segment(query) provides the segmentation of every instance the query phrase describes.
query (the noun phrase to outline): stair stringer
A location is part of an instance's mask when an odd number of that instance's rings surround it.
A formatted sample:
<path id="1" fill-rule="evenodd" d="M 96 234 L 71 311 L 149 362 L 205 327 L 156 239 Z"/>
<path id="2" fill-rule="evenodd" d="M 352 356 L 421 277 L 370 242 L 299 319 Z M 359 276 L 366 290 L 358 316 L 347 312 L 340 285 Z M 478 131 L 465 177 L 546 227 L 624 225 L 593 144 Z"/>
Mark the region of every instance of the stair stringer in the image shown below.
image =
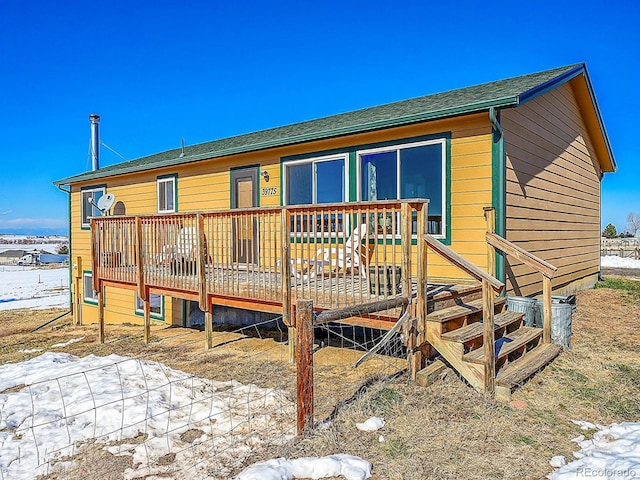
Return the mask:
<path id="1" fill-rule="evenodd" d="M 441 339 L 440 334 L 441 324 L 436 322 L 427 322 L 427 340 L 454 369 L 477 390 L 481 392 L 484 391 L 484 365 L 467 362 L 463 360 L 464 348 L 462 344 Z"/>

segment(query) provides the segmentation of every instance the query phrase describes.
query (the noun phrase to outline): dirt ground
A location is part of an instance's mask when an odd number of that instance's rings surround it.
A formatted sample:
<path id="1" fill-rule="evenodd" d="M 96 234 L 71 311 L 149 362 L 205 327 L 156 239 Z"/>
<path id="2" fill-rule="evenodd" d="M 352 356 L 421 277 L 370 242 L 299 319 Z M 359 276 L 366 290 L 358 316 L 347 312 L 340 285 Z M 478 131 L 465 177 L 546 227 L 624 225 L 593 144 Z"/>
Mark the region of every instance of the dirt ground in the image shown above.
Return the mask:
<path id="1" fill-rule="evenodd" d="M 373 464 L 374 479 L 400 480 L 489 478 L 494 479 L 541 479 L 552 471 L 548 461 L 555 455 L 564 455 L 570 462 L 577 447 L 570 439 L 584 433 L 570 420 L 584 420 L 605 425 L 615 422 L 640 420 L 640 301 L 621 290 L 601 288 L 578 293 L 578 309 L 574 316 L 572 348 L 562 353 L 552 364 L 515 392 L 512 404 L 503 404 L 484 398 L 451 373 L 428 388 L 415 387 L 404 376 L 371 386 L 352 402 L 340 409 L 328 428 L 317 430 L 283 447 L 274 447 L 257 453 L 251 461 L 284 456 L 292 458 L 344 453 L 360 456 Z M 201 376 L 223 380 L 230 379 L 283 389 L 293 395 L 295 386 L 295 368 L 287 362 L 287 347 L 276 339 L 240 338 L 234 333 L 220 333 L 216 341 L 219 347 L 205 353 L 202 332 L 154 326 L 150 345 L 143 344 L 141 326 L 107 325 L 107 343 L 97 344 L 96 326 L 71 326 L 68 317 L 30 334 L 31 329 L 56 315 L 57 311 L 0 311 L 0 364 L 23 361 L 39 354 L 19 352 L 32 349 L 55 350 L 51 345 L 85 337 L 61 350 L 77 355 L 114 353 L 152 359 Z M 324 415 L 338 399 L 348 397 L 366 379 L 377 373 L 391 373 L 392 366 L 381 359 L 365 363 L 362 371 L 354 372 L 351 366 L 358 353 L 331 347 L 316 352 L 317 368 L 316 401 Z M 387 425 L 377 433 L 361 433 L 354 424 L 365 420 L 371 415 L 383 416 Z M 126 465 L 121 462 L 104 473 L 103 478 L 119 478 Z"/>

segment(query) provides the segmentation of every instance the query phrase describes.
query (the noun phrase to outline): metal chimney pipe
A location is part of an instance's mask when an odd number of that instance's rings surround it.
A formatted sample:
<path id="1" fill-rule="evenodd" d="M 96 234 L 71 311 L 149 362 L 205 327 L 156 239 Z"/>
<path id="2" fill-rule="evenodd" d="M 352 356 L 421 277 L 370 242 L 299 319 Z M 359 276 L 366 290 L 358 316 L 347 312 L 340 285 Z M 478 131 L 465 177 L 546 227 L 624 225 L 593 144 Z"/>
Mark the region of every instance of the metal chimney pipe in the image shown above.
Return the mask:
<path id="1" fill-rule="evenodd" d="M 92 167 L 92 171 L 97 171 L 100 167 L 100 159 L 99 150 L 100 146 L 99 135 L 99 128 L 100 116 L 97 114 L 89 114 L 89 120 L 91 124 L 91 147 Z"/>

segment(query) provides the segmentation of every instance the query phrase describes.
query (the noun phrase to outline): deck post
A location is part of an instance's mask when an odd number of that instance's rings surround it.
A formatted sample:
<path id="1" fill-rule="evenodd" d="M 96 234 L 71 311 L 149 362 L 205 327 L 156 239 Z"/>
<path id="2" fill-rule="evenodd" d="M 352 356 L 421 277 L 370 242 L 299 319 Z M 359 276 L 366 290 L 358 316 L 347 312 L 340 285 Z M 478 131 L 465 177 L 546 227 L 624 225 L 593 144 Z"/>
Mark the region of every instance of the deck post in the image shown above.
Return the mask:
<path id="1" fill-rule="evenodd" d="M 212 313 L 209 305 L 205 311 L 205 350 L 209 350 L 213 347 L 212 317 Z"/>
<path id="2" fill-rule="evenodd" d="M 151 309 L 148 292 L 146 293 L 143 302 L 144 326 L 144 341 L 147 345 L 150 341 L 150 319 Z"/>
<path id="3" fill-rule="evenodd" d="M 427 255 L 427 247 L 426 242 L 417 240 L 417 290 L 416 307 L 417 329 L 417 346 L 418 350 L 414 358 L 414 368 L 412 371 L 416 373 L 424 367 L 426 358 L 430 353 L 426 350 L 422 350 L 425 346 L 426 336 L 427 298 L 427 290 L 428 286 L 427 271 L 428 262 Z M 421 240 L 428 231 L 428 202 L 417 204 L 417 238 Z"/>
<path id="4" fill-rule="evenodd" d="M 552 287 L 551 278 L 543 275 L 543 343 L 551 343 L 552 321 Z"/>
<path id="5" fill-rule="evenodd" d="M 77 256 L 75 260 L 74 271 L 75 269 L 74 280 L 74 291 L 75 295 L 74 300 L 74 310 L 75 324 L 79 326 L 82 325 L 81 297 L 80 292 L 80 282 L 83 275 L 82 262 L 82 256 Z"/>
<path id="6" fill-rule="evenodd" d="M 295 317 L 291 315 L 292 306 L 291 277 L 291 262 L 290 249 L 289 226 L 290 219 L 288 210 L 284 207 L 281 211 L 281 256 L 280 267 L 282 300 L 282 314 L 283 322 L 288 328 L 288 359 L 290 364 L 295 363 L 295 341 L 296 337 L 295 324 Z"/>
<path id="7" fill-rule="evenodd" d="M 403 296 L 409 298 L 411 303 L 412 296 L 411 271 L 412 210 L 411 205 L 407 202 L 401 203 L 401 260 L 402 282 L 402 290 Z M 407 344 L 407 361 L 411 379 L 415 381 L 416 369 L 416 364 L 420 362 L 420 356 L 416 349 L 418 344 L 417 333 L 414 322 L 408 322 L 404 325 L 408 327 L 406 331 L 408 333 Z M 411 305 L 409 309 L 411 312 Z"/>
<path id="8" fill-rule="evenodd" d="M 97 299 L 98 303 L 98 342 L 104 345 L 105 337 L 104 312 L 104 294 L 101 282 L 98 281 Z"/>
<path id="9" fill-rule="evenodd" d="M 496 277 L 496 249 L 491 244 L 487 243 L 487 271 L 491 276 Z M 495 233 L 495 211 L 494 207 L 484 207 L 484 214 L 486 222 L 486 231 L 491 234 Z"/>
<path id="10" fill-rule="evenodd" d="M 484 370 L 484 393 L 492 397 L 495 395 L 495 341 L 494 318 L 494 296 L 492 288 L 487 280 L 483 280 L 482 285 L 483 307 L 483 345 L 485 361 Z"/>
<path id="11" fill-rule="evenodd" d="M 197 238 L 196 236 L 197 258 L 197 263 L 196 267 L 198 280 L 199 298 L 199 306 L 201 310 L 206 311 L 207 309 L 207 296 L 206 273 L 206 261 L 207 251 L 204 221 L 204 216 L 197 212 L 196 217 Z"/>
<path id="12" fill-rule="evenodd" d="M 314 392 L 313 369 L 313 300 L 298 300 L 296 303 L 296 335 L 297 353 L 296 360 L 297 382 L 297 434 L 301 435 L 309 426 L 313 427 L 314 413 Z"/>
<path id="13" fill-rule="evenodd" d="M 143 259 L 142 253 L 143 251 L 143 245 L 142 220 L 139 216 L 135 218 L 136 224 L 135 247 L 137 269 L 136 274 L 136 279 L 138 294 L 141 300 L 146 301 L 147 292 L 145 286 L 144 276 Z"/>

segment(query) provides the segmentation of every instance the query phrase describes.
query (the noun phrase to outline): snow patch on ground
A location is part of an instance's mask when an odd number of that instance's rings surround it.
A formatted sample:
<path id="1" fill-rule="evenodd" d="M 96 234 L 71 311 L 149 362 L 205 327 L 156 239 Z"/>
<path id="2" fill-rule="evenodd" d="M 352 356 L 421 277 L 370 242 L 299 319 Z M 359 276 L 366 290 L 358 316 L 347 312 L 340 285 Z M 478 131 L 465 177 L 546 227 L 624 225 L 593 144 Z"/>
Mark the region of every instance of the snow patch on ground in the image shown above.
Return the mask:
<path id="1" fill-rule="evenodd" d="M 359 457 L 342 454 L 337 454 L 324 457 L 307 457 L 291 460 L 280 458 L 257 463 L 244 470 L 235 480 L 291 480 L 295 478 L 303 478 L 318 479 L 342 476 L 349 480 L 365 480 L 371 477 L 371 464 Z"/>
<path id="2" fill-rule="evenodd" d="M 578 459 L 567 464 L 563 456 L 552 457 L 550 464 L 559 468 L 546 477 L 552 480 L 563 480 L 589 478 L 621 479 L 640 478 L 640 423 L 627 422 L 618 424 L 613 424 L 607 427 L 586 422 L 573 421 L 584 430 L 598 429 L 591 440 L 586 440 L 583 434 L 572 440 L 580 446 L 581 450 L 573 454 Z"/>
<path id="3" fill-rule="evenodd" d="M 621 268 L 640 269 L 640 260 L 629 258 L 624 258 L 616 256 L 602 256 L 601 259 L 601 266 L 604 267 L 617 268 Z"/>
<path id="4" fill-rule="evenodd" d="M 257 447 L 264 444 L 285 442 L 293 438 L 295 407 L 285 392 L 242 384 L 236 381 L 222 382 L 204 379 L 170 368 L 160 363 L 112 355 L 105 357 L 89 356 L 81 358 L 65 353 L 47 352 L 28 361 L 0 366 L 0 392 L 9 392 L 0 394 L 0 478 L 24 480 L 68 466 L 68 462 L 60 462 L 52 466 L 49 462 L 79 452 L 81 442 L 95 438 L 101 443 L 113 445 L 107 449 L 117 455 L 133 455 L 134 468 L 125 472 L 125 479 L 157 475 L 165 479 L 174 478 L 175 472 L 181 472 L 178 478 L 210 478 L 208 471 L 214 463 L 223 476 L 213 478 L 230 478 L 230 465 L 238 465 Z M 141 443 L 121 443 L 136 437 L 146 439 Z M 169 465 L 161 465 L 169 452 L 174 456 Z"/>
<path id="5" fill-rule="evenodd" d="M 0 310 L 8 310 L 26 308 L 38 309 L 55 308 L 69 307 L 69 272 L 68 268 L 40 269 L 32 267 L 14 266 L 0 266 Z"/>

